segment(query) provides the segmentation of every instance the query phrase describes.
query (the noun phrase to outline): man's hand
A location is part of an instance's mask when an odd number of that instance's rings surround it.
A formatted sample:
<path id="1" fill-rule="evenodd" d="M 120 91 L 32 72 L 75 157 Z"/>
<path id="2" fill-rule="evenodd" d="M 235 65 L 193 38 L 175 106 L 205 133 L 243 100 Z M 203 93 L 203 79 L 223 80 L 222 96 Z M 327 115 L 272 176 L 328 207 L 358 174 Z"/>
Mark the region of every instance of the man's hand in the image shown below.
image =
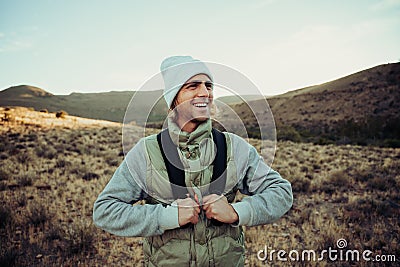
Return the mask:
<path id="1" fill-rule="evenodd" d="M 203 200 L 204 206 L 203 204 L 203 209 L 206 213 L 206 217 L 209 219 L 215 219 L 221 222 L 226 223 L 232 223 L 236 222 L 239 218 L 236 212 L 233 208 L 228 202 L 226 197 L 223 195 L 212 194 L 204 197 Z"/>
<path id="2" fill-rule="evenodd" d="M 188 223 L 197 224 L 199 217 L 200 209 L 199 204 L 195 201 L 197 201 L 197 196 L 195 196 L 195 200 L 194 200 L 189 197 L 188 197 L 184 199 L 180 199 L 176 200 L 176 202 L 178 206 L 178 221 L 180 226 L 182 226 Z"/>

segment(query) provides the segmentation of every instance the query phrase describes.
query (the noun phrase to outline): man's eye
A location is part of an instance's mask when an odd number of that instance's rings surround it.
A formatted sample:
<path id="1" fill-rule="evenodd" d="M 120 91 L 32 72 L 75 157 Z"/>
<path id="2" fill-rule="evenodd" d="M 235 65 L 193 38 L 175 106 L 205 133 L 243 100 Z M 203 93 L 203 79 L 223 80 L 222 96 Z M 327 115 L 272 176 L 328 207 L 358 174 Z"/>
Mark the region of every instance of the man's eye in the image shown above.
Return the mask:
<path id="1" fill-rule="evenodd" d="M 205 85 L 207 89 L 213 89 L 213 84 L 210 82 L 206 82 Z"/>
<path id="2" fill-rule="evenodd" d="M 192 83 L 188 83 L 186 86 L 186 88 L 190 89 L 194 89 L 197 88 L 198 84 L 199 83 L 193 82 Z"/>

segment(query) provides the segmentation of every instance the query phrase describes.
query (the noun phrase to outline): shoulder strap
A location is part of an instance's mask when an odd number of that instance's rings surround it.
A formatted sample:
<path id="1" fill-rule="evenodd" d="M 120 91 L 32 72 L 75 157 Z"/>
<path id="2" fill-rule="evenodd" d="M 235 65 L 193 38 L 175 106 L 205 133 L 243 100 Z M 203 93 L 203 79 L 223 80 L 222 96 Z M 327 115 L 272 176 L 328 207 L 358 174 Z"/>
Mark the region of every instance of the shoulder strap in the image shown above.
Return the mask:
<path id="1" fill-rule="evenodd" d="M 185 173 L 183 165 L 179 157 L 176 145 L 173 142 L 169 134 L 168 129 L 161 131 L 157 136 L 157 140 L 165 163 L 170 183 L 177 185 L 177 186 L 172 187 L 173 194 L 175 199 L 184 198 L 188 192 L 186 188 L 185 179 Z"/>
<path id="2" fill-rule="evenodd" d="M 213 140 L 216 144 L 217 148 L 217 152 L 213 163 L 214 167 L 211 181 L 210 190 L 210 194 L 221 194 L 224 192 L 226 183 L 226 177 L 227 171 L 226 173 L 227 159 L 227 148 L 225 135 L 221 132 L 212 127 Z"/>
<path id="3" fill-rule="evenodd" d="M 178 187 L 174 186 L 172 189 L 175 199 L 184 198 L 188 192 L 186 188 L 185 179 L 185 173 L 183 165 L 179 157 L 176 145 L 172 141 L 167 128 L 157 135 L 157 139 L 166 167 L 170 182 L 173 184 L 178 185 Z M 214 167 L 210 187 L 210 193 L 220 194 L 224 191 L 226 183 L 226 174 L 227 148 L 225 135 L 219 131 L 213 128 L 212 131 L 213 138 L 217 148 L 217 153 L 213 163 Z"/>

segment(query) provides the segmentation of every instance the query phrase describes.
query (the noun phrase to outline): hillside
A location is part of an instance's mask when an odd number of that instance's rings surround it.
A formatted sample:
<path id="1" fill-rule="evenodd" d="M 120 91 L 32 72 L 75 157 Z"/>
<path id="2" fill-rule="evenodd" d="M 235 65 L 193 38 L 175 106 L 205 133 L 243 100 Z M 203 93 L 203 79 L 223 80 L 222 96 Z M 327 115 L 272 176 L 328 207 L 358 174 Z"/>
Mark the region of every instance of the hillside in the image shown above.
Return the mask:
<path id="1" fill-rule="evenodd" d="M 378 66 L 352 74 L 342 78 L 322 84 L 296 90 L 283 94 L 266 98 L 272 110 L 280 139 L 298 141 L 355 143 L 366 144 L 376 140 L 386 141 L 400 147 L 400 141 L 396 141 L 400 135 L 400 63 L 392 63 Z M 73 93 L 69 95 L 53 95 L 37 87 L 23 85 L 13 87 L 0 91 L 0 106 L 18 106 L 33 107 L 37 110 L 46 109 L 52 112 L 63 110 L 72 115 L 96 119 L 103 119 L 118 122 L 122 122 L 127 107 L 135 91 L 96 93 Z M 150 126 L 159 126 L 167 114 L 167 108 L 162 98 L 152 110 L 154 99 L 160 99 L 162 91 L 137 92 L 135 96 L 135 104 L 129 114 L 128 121 L 134 121 L 141 125 L 147 121 L 151 122 Z M 241 97 L 233 96 L 219 98 L 219 100 L 231 106 L 246 126 L 251 137 L 259 137 L 258 125 L 246 103 L 242 103 Z M 254 107 L 261 104 L 257 96 L 242 96 L 247 102 L 251 102 Z M 273 125 L 268 118 L 268 122 L 260 122 L 267 128 Z M 229 117 L 222 108 L 220 114 L 223 119 Z M 152 112 L 147 119 L 147 114 L 151 108 Z"/>
<path id="2" fill-rule="evenodd" d="M 82 117 L 107 120 L 117 122 L 122 122 L 125 114 L 126 109 L 135 91 L 123 91 L 119 92 L 115 91 L 103 93 L 72 93 L 69 95 L 53 95 L 40 88 L 26 85 L 21 85 L 8 88 L 0 92 L 0 106 L 13 106 L 32 107 L 36 110 L 46 109 L 51 112 L 55 112 L 60 110 L 64 110 L 69 114 Z M 162 91 L 157 91 L 139 92 L 136 93 L 135 121 L 142 122 L 146 120 L 147 116 L 146 108 L 150 106 L 150 102 L 161 97 Z M 159 105 L 159 110 L 154 110 L 154 117 L 159 113 L 166 114 L 166 106 Z"/>
<path id="3" fill-rule="evenodd" d="M 272 97 L 268 99 L 277 121 L 286 124 L 302 124 L 308 126 L 316 123 L 320 124 L 322 122 L 329 125 L 338 121 L 352 118 L 358 120 L 372 116 L 381 116 L 386 117 L 397 113 L 400 109 L 400 63 L 390 64 L 382 65 L 353 74 L 337 80 L 314 86 L 292 91 L 284 94 Z"/>
<path id="4" fill-rule="evenodd" d="M 400 120 L 400 63 L 382 65 L 353 74 L 327 83 L 296 90 L 280 95 L 266 98 L 272 110 L 278 130 L 282 129 L 280 136 L 284 135 L 288 139 L 298 139 L 302 137 L 311 137 L 311 141 L 316 136 L 333 141 L 341 140 L 345 142 L 358 141 L 369 139 L 396 139 L 400 134 L 399 124 Z M 256 123 L 246 104 L 233 105 L 235 110 L 238 114 L 244 114 L 248 126 Z M 250 103 L 255 106 L 259 104 L 257 100 Z M 290 133 L 282 132 L 289 129 Z"/>
<path id="5" fill-rule="evenodd" d="M 14 108 L 7 111 L 17 119 L 0 123 L 0 266 L 143 266 L 143 237 L 122 237 L 110 234 L 94 226 L 92 216 L 93 204 L 98 196 L 123 160 L 121 124 L 75 117 L 56 118 L 55 114 L 39 112 L 24 108 Z M 292 209 L 280 219 L 266 225 L 244 227 L 246 244 L 246 267 L 270 265 L 271 261 L 260 261 L 257 253 L 267 245 L 269 250 L 302 251 L 316 250 L 318 256 L 325 256 L 322 261 L 283 262 L 273 261 L 274 266 L 372 266 L 367 262 L 362 262 L 362 251 L 372 251 L 374 255 L 395 255 L 398 261 L 388 260 L 384 266 L 399 266 L 400 212 L 400 149 L 375 147 L 320 145 L 286 142 L 278 142 L 272 167 L 292 183 L 294 201 Z M 360 251 L 360 261 L 352 260 L 334 262 L 320 251 L 336 248 L 338 239 L 347 240 L 350 251 Z M 132 126 L 129 133 L 136 144 L 145 131 L 142 127 Z M 248 141 L 260 151 L 261 145 L 260 140 L 251 139 Z M 244 195 L 238 194 L 236 200 L 240 201 Z M 0 107 L 0 115 L 7 110 Z M 152 130 L 149 134 L 159 132 Z"/>

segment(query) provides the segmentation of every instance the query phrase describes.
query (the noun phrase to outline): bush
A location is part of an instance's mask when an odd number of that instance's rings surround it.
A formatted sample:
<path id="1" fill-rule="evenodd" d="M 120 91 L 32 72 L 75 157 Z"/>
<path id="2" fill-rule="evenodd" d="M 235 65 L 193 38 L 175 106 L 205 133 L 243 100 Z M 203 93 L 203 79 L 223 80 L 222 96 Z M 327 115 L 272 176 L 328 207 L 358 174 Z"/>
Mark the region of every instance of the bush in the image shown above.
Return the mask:
<path id="1" fill-rule="evenodd" d="M 21 186 L 31 186 L 33 183 L 35 176 L 36 176 L 35 173 L 31 172 L 28 172 L 21 175 L 17 178 L 17 183 Z"/>
<path id="2" fill-rule="evenodd" d="M 88 181 L 95 179 L 98 179 L 100 176 L 98 174 L 90 172 L 87 173 L 81 178 Z"/>
<path id="3" fill-rule="evenodd" d="M 57 168 L 64 168 L 71 165 L 71 163 L 62 158 L 58 158 L 60 159 L 57 159 L 55 166 Z"/>
<path id="4" fill-rule="evenodd" d="M 356 200 L 344 206 L 344 212 L 345 218 L 347 222 L 359 223 L 363 223 L 370 222 L 377 219 L 377 217 L 382 217 L 387 218 L 389 217 L 398 218 L 399 214 L 399 209 L 398 205 L 395 205 L 389 201 L 385 200 L 386 201 L 379 200 L 369 197 L 364 197 Z"/>
<path id="5" fill-rule="evenodd" d="M 56 113 L 56 118 L 65 118 L 68 114 L 66 111 L 62 110 L 57 112 Z"/>
<path id="6" fill-rule="evenodd" d="M 12 223 L 13 219 L 12 213 L 11 209 L 7 206 L 0 206 L 0 219 L 1 217 L 0 224 L 0 229 L 1 229 L 5 228 L 8 224 Z"/>
<path id="7" fill-rule="evenodd" d="M 3 168 L 5 167 L 3 165 L 0 170 L 0 181 L 4 180 L 8 180 L 10 177 L 11 176 L 9 171 Z"/>
<path id="8" fill-rule="evenodd" d="M 37 202 L 35 202 L 30 205 L 28 209 L 28 213 L 26 217 L 29 223 L 35 226 L 45 225 L 44 224 L 51 219 L 51 216 L 47 209 L 47 207 Z"/>
<path id="9" fill-rule="evenodd" d="M 39 146 L 35 148 L 35 152 L 38 157 L 44 157 L 42 158 L 52 159 L 57 155 L 57 151 L 54 147 L 47 145 L 42 144 L 42 145 Z"/>
<path id="10" fill-rule="evenodd" d="M 342 187 L 347 187 L 350 183 L 350 178 L 346 171 L 337 171 L 333 173 L 332 172 L 330 179 L 330 183 L 335 186 Z"/>
<path id="11" fill-rule="evenodd" d="M 293 127 L 291 126 L 281 126 L 277 127 L 277 139 L 280 140 L 297 142 L 301 142 L 302 140 L 300 133 Z"/>
<path id="12" fill-rule="evenodd" d="M 2 239 L 0 242 L 0 266 L 15 266 L 15 263 L 18 257 L 18 252 L 17 248 L 13 247 L 10 247 L 5 244 L 4 243 Z"/>
<path id="13" fill-rule="evenodd" d="M 349 185 L 351 184 L 349 175 L 344 171 L 338 171 L 333 173 L 332 173 L 327 181 L 324 181 L 320 187 L 319 186 L 319 190 L 329 194 L 331 194 L 334 192 L 340 191 L 344 191 L 349 189 Z"/>
<path id="14" fill-rule="evenodd" d="M 95 236 L 96 230 L 92 224 L 86 224 L 82 222 L 79 224 L 75 224 L 71 225 L 67 232 L 66 236 L 67 246 L 67 254 L 71 255 L 88 252 L 93 250 L 94 246 Z"/>
<path id="15" fill-rule="evenodd" d="M 49 231 L 46 232 L 45 237 L 46 239 L 50 241 L 55 240 L 61 240 L 64 235 L 64 232 L 62 228 L 58 225 L 55 225 L 51 227 Z"/>
<path id="16" fill-rule="evenodd" d="M 295 177 L 293 181 L 291 181 L 293 191 L 296 192 L 302 192 L 306 193 L 309 191 L 310 185 L 310 181 L 306 178 L 301 178 Z"/>
<path id="17" fill-rule="evenodd" d="M 383 146 L 386 147 L 400 148 L 400 139 L 385 139 L 383 142 Z"/>
<path id="18" fill-rule="evenodd" d="M 48 113 L 48 110 L 46 109 L 41 109 L 40 112 L 44 113 Z"/>
<path id="19" fill-rule="evenodd" d="M 372 170 L 368 169 L 356 169 L 353 175 L 355 180 L 359 182 L 365 182 L 373 178 L 374 176 Z"/>
<path id="20" fill-rule="evenodd" d="M 395 179 L 393 177 L 387 176 L 377 176 L 373 178 L 368 180 L 367 183 L 367 187 L 373 190 L 374 189 L 380 190 L 381 191 L 385 191 L 389 190 L 393 188 L 397 188 L 397 184 Z"/>

